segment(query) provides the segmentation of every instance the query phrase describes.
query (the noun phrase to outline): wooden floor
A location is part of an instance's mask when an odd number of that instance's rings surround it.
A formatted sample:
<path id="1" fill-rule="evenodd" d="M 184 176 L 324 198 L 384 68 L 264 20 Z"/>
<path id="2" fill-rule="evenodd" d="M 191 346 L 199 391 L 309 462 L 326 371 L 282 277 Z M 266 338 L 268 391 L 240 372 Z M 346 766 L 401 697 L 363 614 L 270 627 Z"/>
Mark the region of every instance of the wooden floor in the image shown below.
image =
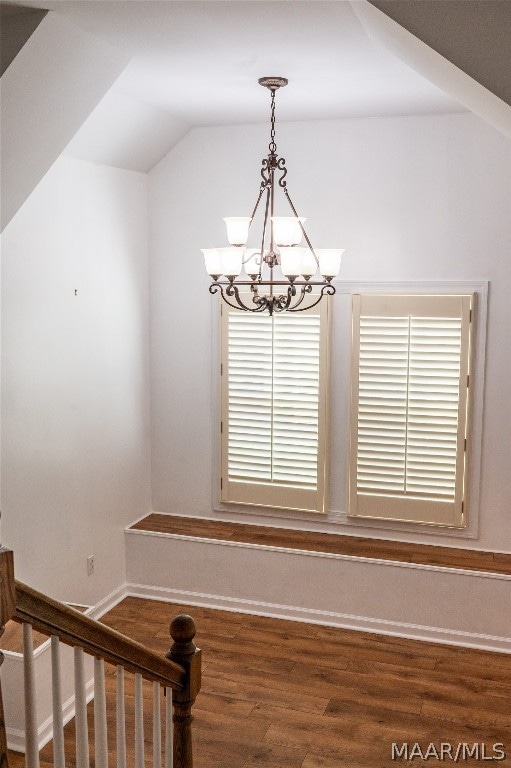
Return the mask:
<path id="1" fill-rule="evenodd" d="M 511 656 L 449 647 L 294 622 L 132 598 L 128 598 L 103 618 L 104 622 L 163 654 L 169 648 L 168 621 L 177 613 L 185 611 L 194 616 L 198 627 L 197 643 L 203 650 L 203 686 L 194 710 L 195 768 L 390 768 L 395 765 L 441 765 L 435 760 L 391 760 L 391 743 L 419 742 L 425 750 L 429 743 L 486 743 L 487 755 L 492 755 L 493 744 L 502 743 L 508 756 L 494 765 L 511 766 Z M 66 727 L 67 746 L 70 751 L 69 768 L 74 768 L 72 723 Z M 41 752 L 42 768 L 50 766 L 51 749 L 50 745 Z M 484 765 L 489 763 L 471 758 L 462 763 L 468 765 Z M 10 764 L 16 768 L 24 763 L 18 756 Z M 113 735 L 113 703 L 109 707 Z M 113 690 L 113 675 L 109 675 L 109 690 Z M 146 736 L 151 734 L 149 718 L 146 724 Z M 92 730 L 92 705 L 88 706 Z M 152 765 L 149 751 L 145 765 Z M 127 764 L 133 766 L 133 750 Z M 128 711 L 133 705 L 128 696 Z"/>
<path id="2" fill-rule="evenodd" d="M 152 513 L 131 527 L 135 530 L 141 530 L 273 546 L 396 561 L 434 565 L 463 569 L 492 572 L 511 575 L 511 554 L 506 554 L 457 548 L 390 541 L 335 534 L 321 533 L 226 522 Z"/>

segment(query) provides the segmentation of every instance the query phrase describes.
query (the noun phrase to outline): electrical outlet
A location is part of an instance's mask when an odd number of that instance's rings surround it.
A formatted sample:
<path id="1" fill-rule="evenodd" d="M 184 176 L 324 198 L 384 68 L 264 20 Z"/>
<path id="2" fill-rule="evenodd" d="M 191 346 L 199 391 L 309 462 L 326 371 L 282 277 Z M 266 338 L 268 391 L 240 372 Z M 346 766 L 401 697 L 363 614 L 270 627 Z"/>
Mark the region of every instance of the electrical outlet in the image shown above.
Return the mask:
<path id="1" fill-rule="evenodd" d="M 94 572 L 95 562 L 95 557 L 94 555 L 90 555 L 87 559 L 87 573 L 90 577 Z"/>

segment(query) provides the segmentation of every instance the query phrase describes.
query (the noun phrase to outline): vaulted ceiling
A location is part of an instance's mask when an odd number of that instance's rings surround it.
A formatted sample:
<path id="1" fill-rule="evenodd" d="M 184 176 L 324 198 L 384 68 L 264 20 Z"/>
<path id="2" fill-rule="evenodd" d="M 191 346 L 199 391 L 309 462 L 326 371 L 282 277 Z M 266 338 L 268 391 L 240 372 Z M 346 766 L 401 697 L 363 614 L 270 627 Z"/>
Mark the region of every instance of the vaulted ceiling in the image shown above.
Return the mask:
<path id="1" fill-rule="evenodd" d="M 301 0 L 109 0 L 9 0 L 10 8 L 49 9 L 79 28 L 122 51 L 130 62 L 65 149 L 77 157 L 147 172 L 192 126 L 266 121 L 268 114 L 267 93 L 257 85 L 257 77 L 269 74 L 285 75 L 291 82 L 278 99 L 279 121 L 448 113 L 466 111 L 467 105 L 452 88 L 444 88 L 411 60 L 385 45 L 362 14 L 367 0 Z M 507 56 L 511 18 L 511 3 L 500 0 L 373 0 L 371 10 L 390 21 L 390 17 L 457 65 L 503 100 L 509 98 L 511 87 Z"/>

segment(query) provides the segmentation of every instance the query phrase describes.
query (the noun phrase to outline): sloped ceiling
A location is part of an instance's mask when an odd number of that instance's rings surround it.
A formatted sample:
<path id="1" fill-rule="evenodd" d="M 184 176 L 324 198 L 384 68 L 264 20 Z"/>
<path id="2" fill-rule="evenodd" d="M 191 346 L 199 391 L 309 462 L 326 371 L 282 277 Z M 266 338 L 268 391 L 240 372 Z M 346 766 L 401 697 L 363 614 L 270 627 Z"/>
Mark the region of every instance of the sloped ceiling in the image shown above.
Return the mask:
<path id="1" fill-rule="evenodd" d="M 45 10 L 26 8 L 8 3 L 0 3 L 0 75 L 1 77 L 47 13 Z"/>
<path id="2" fill-rule="evenodd" d="M 463 111 L 463 106 L 368 37 L 348 1 L 303 0 L 295 3 L 284 0 L 233 1 L 212 0 L 52 0 L 24 0 L 27 5 L 46 8 L 131 56 L 131 62 L 65 151 L 82 158 L 147 172 L 191 126 L 259 122 L 268 120 L 268 95 L 256 82 L 265 73 L 288 76 L 289 86 L 278 96 L 278 121 L 440 113 Z"/>
<path id="3" fill-rule="evenodd" d="M 511 3 L 507 0 L 413 0 L 368 0 L 377 8 L 458 67 L 511 106 Z"/>
<path id="4" fill-rule="evenodd" d="M 352 7 L 370 37 L 378 41 L 391 53 L 411 66 L 414 70 L 423 74 L 428 80 L 444 90 L 463 104 L 471 111 L 505 135 L 511 138 L 511 109 L 509 104 L 465 72 L 458 66 L 414 35 L 368 0 L 352 0 Z M 457 30 L 451 28 L 451 36 L 456 38 Z M 486 56 L 491 57 L 489 49 Z M 511 5 L 508 6 L 511 13 Z M 470 44 L 470 34 L 468 38 Z"/>
<path id="5" fill-rule="evenodd" d="M 61 15 L 48 13 L 43 18 L 3 74 L 1 79 L 2 93 L 1 149 L 2 170 L 1 177 L 1 229 L 4 229 L 66 147 L 126 66 L 128 59 L 123 52 L 71 23 Z"/>
<path id="6" fill-rule="evenodd" d="M 398 57 L 367 32 L 356 11 L 367 0 L 302 0 L 296 3 L 289 0 L 36 0 L 10 0 L 15 4 L 51 10 L 127 54 L 132 59 L 112 88 L 68 145 L 67 152 L 81 158 L 147 172 L 192 126 L 260 122 L 268 119 L 267 93 L 257 85 L 257 78 L 267 73 L 288 76 L 290 84 L 278 97 L 278 121 L 444 113 L 466 111 L 467 105 L 416 70 L 405 57 Z M 467 17 L 468 32 L 463 31 L 465 21 L 460 6 L 506 6 L 509 15 L 511 2 L 487 0 L 374 0 L 373 5 L 401 16 L 414 34 L 423 34 L 431 46 L 437 32 L 446 46 L 449 38 L 457 41 L 454 53 L 470 61 L 470 47 L 482 14 L 488 29 L 478 42 L 478 59 L 491 58 L 494 49 L 503 52 L 503 43 L 493 44 L 494 36 L 501 40 L 505 24 L 497 12 L 489 21 L 480 8 Z M 438 5 L 445 9 L 441 30 L 428 9 Z M 494 68 L 484 63 L 486 84 Z M 499 73 L 498 93 L 506 92 Z"/>

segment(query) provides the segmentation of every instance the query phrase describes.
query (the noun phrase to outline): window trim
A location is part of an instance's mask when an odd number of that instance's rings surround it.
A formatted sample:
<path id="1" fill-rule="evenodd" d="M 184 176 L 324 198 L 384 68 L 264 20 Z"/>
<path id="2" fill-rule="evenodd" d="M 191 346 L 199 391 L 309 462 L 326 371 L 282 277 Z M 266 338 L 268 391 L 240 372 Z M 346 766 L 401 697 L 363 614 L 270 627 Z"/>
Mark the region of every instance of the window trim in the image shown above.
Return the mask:
<path id="1" fill-rule="evenodd" d="M 354 293 L 367 292 L 396 293 L 475 293 L 477 297 L 477 316 L 473 336 L 474 353 L 471 431 L 470 481 L 466 496 L 470 509 L 468 525 L 465 529 L 454 528 L 428 527 L 413 523 L 347 518 L 348 486 L 343 487 L 343 496 L 338 498 L 334 506 L 329 506 L 325 515 L 222 503 L 220 499 L 220 446 L 218 425 L 220 421 L 220 315 L 217 303 L 211 302 L 209 312 L 210 324 L 212 329 L 211 344 L 212 363 L 211 370 L 211 388 L 213 403 L 211 414 L 211 438 L 213 449 L 213 460 L 211 470 L 211 513 L 214 518 L 258 524 L 281 525 L 307 530 L 343 533 L 354 535 L 359 531 L 364 535 L 386 538 L 396 537 L 402 540 L 434 542 L 440 537 L 448 543 L 460 539 L 478 539 L 479 533 L 480 486 L 484 405 L 484 388 L 488 301 L 490 281 L 482 279 L 464 280 L 343 280 L 333 280 L 336 290 L 336 296 L 348 298 Z M 336 319 L 331 320 L 331 344 L 338 344 L 339 331 Z M 349 405 L 346 401 L 342 417 L 347 429 Z M 349 321 L 349 311 L 341 322 Z M 331 397 L 337 395 L 330 384 Z M 343 386 L 344 380 L 340 379 L 335 384 Z M 330 355 L 330 370 L 334 366 Z M 349 361 L 348 348 L 345 359 Z"/>

